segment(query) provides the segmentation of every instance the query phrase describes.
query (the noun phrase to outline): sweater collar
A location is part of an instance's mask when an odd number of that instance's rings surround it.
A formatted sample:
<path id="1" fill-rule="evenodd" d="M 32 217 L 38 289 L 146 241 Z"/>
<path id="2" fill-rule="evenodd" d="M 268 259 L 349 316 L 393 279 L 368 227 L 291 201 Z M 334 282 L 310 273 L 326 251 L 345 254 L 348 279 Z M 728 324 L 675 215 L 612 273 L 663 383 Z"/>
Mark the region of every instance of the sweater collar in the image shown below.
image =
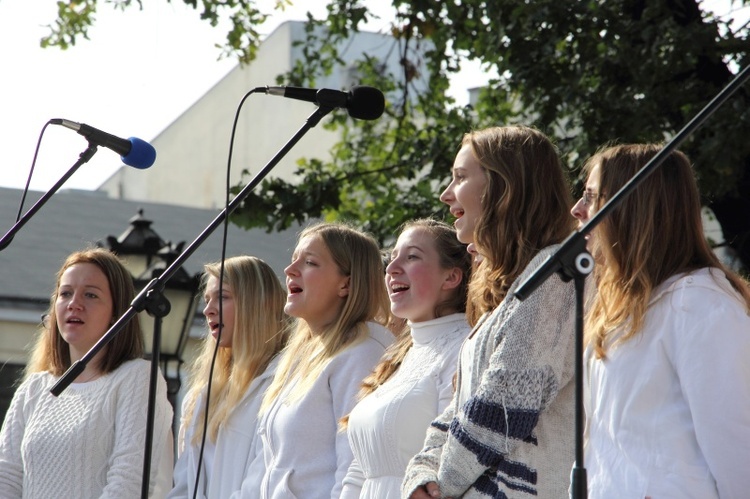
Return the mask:
<path id="1" fill-rule="evenodd" d="M 411 333 L 414 344 L 426 344 L 432 341 L 437 337 L 447 334 L 453 331 L 462 324 L 466 324 L 465 314 L 461 313 L 451 314 L 427 321 L 415 322 L 408 321 L 408 324 L 411 328 Z"/>

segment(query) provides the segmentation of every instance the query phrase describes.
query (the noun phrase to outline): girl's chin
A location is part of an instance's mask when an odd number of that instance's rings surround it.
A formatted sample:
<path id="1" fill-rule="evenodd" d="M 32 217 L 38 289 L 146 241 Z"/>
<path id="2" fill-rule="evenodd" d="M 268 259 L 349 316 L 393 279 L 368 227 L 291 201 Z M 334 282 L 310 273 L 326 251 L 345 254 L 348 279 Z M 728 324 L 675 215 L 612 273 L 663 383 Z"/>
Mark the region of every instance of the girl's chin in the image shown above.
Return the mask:
<path id="1" fill-rule="evenodd" d="M 219 338 L 219 329 L 216 329 L 211 331 L 211 333 L 212 337 L 220 343 L 220 346 L 225 346 L 226 341 L 227 342 L 226 334 L 225 330 L 221 332 L 221 338 Z"/>
<path id="2" fill-rule="evenodd" d="M 293 317 L 297 317 L 294 314 L 294 313 L 297 307 L 296 307 L 294 303 L 293 303 L 288 300 L 284 307 L 284 312 L 288 315 Z"/>
<path id="3" fill-rule="evenodd" d="M 462 243 L 465 244 L 469 245 L 474 243 L 473 237 L 473 233 L 470 232 L 472 231 L 468 231 L 457 229 L 456 234 L 457 239 Z"/>
<path id="4" fill-rule="evenodd" d="M 400 320 L 406 320 L 413 321 L 415 314 L 415 312 L 407 306 L 400 304 L 391 304 L 391 312 L 394 317 Z"/>

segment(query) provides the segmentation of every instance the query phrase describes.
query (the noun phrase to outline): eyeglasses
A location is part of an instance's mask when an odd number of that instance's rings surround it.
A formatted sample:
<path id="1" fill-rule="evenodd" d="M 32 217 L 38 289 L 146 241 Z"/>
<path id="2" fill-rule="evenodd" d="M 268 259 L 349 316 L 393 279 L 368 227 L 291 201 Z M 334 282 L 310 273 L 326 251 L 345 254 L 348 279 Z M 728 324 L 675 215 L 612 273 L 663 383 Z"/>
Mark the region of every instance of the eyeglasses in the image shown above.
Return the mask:
<path id="1" fill-rule="evenodd" d="M 599 200 L 598 199 L 603 196 L 601 194 L 590 191 L 584 191 L 581 199 L 582 199 L 584 206 L 591 206 L 595 200 Z"/>

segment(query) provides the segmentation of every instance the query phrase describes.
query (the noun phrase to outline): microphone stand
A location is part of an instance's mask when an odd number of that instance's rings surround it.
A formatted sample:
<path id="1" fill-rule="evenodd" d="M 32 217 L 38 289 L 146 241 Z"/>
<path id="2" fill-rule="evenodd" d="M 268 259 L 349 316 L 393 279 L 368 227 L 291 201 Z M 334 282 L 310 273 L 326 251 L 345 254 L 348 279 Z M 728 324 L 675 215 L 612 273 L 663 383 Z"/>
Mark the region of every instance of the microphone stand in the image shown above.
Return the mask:
<path id="1" fill-rule="evenodd" d="M 547 279 L 554 273 L 558 273 L 564 281 L 575 280 L 576 303 L 575 376 L 575 403 L 576 413 L 575 432 L 576 459 L 571 476 L 571 498 L 576 499 L 585 499 L 587 494 L 586 471 L 584 465 L 583 436 L 585 414 L 583 404 L 583 285 L 586 275 L 593 270 L 593 258 L 585 249 L 585 237 L 642 182 L 693 132 L 750 78 L 750 65 L 743 70 L 718 94 L 671 140 L 614 195 L 584 226 L 570 235 L 561 245 L 556 252 L 548 257 L 537 270 L 518 287 L 514 294 L 520 300 L 524 300 Z"/>
<path id="2" fill-rule="evenodd" d="M 108 344 L 138 312 L 143 311 L 150 299 L 160 304 L 162 300 L 154 295 L 161 295 L 165 284 L 197 249 L 241 203 L 255 187 L 299 140 L 325 116 L 338 106 L 332 104 L 328 105 L 322 104 L 309 116 L 303 125 L 274 156 L 236 196 L 158 277 L 151 280 L 132 301 L 130 306 L 123 314 L 80 360 L 73 363 L 49 391 L 56 397 L 65 390 L 102 348 Z M 148 491 L 150 466 L 152 422 L 147 425 L 146 448 L 144 452 L 144 466 L 142 482 L 142 499 L 147 499 Z M 154 393 L 156 370 L 152 364 L 150 390 Z M 156 395 L 150 392 L 148 417 L 153 421 L 152 400 Z M 154 358 L 158 358 L 158 344 L 156 340 L 157 334 L 155 330 L 152 362 Z M 154 323 L 159 324 L 158 316 Z"/>
<path id="3" fill-rule="evenodd" d="M 171 304 L 163 293 L 163 287 L 149 291 L 146 296 L 145 308 L 149 314 L 154 317 L 152 345 L 152 355 L 150 369 L 145 446 L 142 473 L 141 498 L 148 498 L 150 479 L 151 460 L 156 400 L 156 387 L 159 369 L 162 320 L 171 310 Z"/>
<path id="4" fill-rule="evenodd" d="M 79 158 L 69 170 L 22 216 L 0 240 L 0 251 L 6 248 L 12 241 L 15 235 L 30 219 L 75 172 L 81 166 L 90 160 L 97 151 L 97 146 L 93 141 L 89 141 L 87 149 L 80 153 Z"/>

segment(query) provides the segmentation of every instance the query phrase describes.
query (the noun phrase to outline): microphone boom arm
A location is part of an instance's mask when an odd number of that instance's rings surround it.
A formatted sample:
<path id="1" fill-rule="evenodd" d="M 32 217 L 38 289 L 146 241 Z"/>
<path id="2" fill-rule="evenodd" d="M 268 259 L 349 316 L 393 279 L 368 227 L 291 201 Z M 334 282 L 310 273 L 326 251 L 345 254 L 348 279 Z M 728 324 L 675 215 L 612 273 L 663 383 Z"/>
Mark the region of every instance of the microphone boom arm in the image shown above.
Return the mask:
<path id="1" fill-rule="evenodd" d="M 79 158 L 65 174 L 40 198 L 31 206 L 5 234 L 0 241 L 0 251 L 6 248 L 12 241 L 15 235 L 30 219 L 60 188 L 82 165 L 89 161 L 98 150 L 96 144 L 89 142 L 89 147 L 79 154 Z"/>
<path id="2" fill-rule="evenodd" d="M 301 138 L 325 116 L 333 111 L 334 107 L 326 106 L 320 106 L 311 114 L 300 128 L 274 156 L 228 204 L 209 224 L 158 277 L 149 282 L 133 300 L 130 306 L 123 314 L 83 357 L 74 363 L 70 367 L 51 388 L 50 392 L 55 396 L 59 396 L 85 368 L 101 349 L 109 343 L 137 313 L 143 311 L 146 303 L 146 298 L 150 291 L 154 289 L 161 291 L 166 283 L 179 269 L 184 263 L 242 202 L 257 185 L 276 165 Z"/>

